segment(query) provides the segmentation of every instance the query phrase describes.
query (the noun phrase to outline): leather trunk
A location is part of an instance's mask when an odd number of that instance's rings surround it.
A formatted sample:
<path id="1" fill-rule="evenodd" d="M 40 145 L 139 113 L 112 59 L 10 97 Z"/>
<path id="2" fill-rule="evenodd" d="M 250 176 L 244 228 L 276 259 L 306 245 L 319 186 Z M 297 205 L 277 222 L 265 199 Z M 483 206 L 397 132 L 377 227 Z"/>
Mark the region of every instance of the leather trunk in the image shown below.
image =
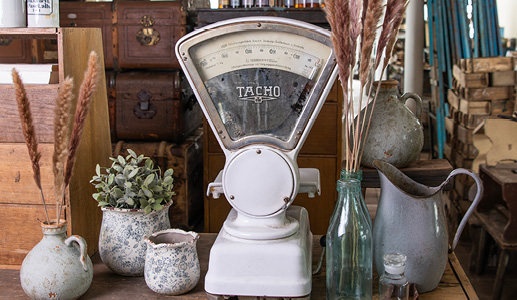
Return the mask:
<path id="1" fill-rule="evenodd" d="M 184 10 L 180 1 L 120 1 L 116 3 L 115 11 L 117 20 L 118 34 L 117 44 L 118 50 L 118 63 L 120 68 L 146 68 L 179 69 L 180 66 L 175 55 L 174 46 L 177 40 L 186 34 L 186 22 L 187 14 Z"/>
<path id="2" fill-rule="evenodd" d="M 155 167 L 159 167 L 163 173 L 167 169 L 171 167 L 174 171 L 173 175 L 174 181 L 173 191 L 176 193 L 173 197 L 173 204 L 170 209 L 170 219 L 172 228 L 180 228 L 188 230 L 194 230 L 203 217 L 203 185 L 202 181 L 203 167 L 203 152 L 202 129 L 200 127 L 186 139 L 183 143 L 179 144 L 166 142 L 133 142 L 119 141 L 113 144 L 113 152 L 114 156 L 123 155 L 128 155 L 127 149 L 132 149 L 138 155 L 142 154 L 151 158 L 155 164 Z"/>
<path id="3" fill-rule="evenodd" d="M 113 46 L 113 42 L 112 35 L 116 33 L 116 27 L 112 26 L 112 2 L 63 2 L 61 1 L 59 6 L 60 14 L 60 27 L 86 27 L 101 28 L 103 45 L 105 68 L 114 68 L 113 55 L 113 51 L 116 51 Z"/>
<path id="4" fill-rule="evenodd" d="M 202 124 L 202 112 L 194 96 L 185 93 L 191 89 L 185 88 L 182 92 L 182 86 L 187 82 L 183 80 L 181 71 L 176 70 L 159 72 L 134 71 L 115 74 L 114 82 L 109 85 L 114 87 L 114 109 L 115 115 L 111 117 L 115 127 L 116 140 L 162 140 L 179 143 Z"/>

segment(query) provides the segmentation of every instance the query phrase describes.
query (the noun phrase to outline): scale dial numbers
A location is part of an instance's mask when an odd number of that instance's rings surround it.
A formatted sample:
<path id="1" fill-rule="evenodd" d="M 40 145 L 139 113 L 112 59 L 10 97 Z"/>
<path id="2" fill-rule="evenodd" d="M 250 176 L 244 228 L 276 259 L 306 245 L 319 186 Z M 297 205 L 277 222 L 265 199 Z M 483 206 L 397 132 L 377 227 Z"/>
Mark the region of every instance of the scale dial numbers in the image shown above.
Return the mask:
<path id="1" fill-rule="evenodd" d="M 321 65 L 330 56 L 330 49 L 308 38 L 268 31 L 269 32 L 254 32 L 252 40 L 247 32 L 239 32 L 231 35 L 214 38 L 199 44 L 190 49 L 190 54 L 204 82 L 225 73 L 250 68 L 265 68 L 276 69 L 293 73 L 308 78 L 319 74 L 313 73 L 315 68 L 319 70 Z"/>
<path id="2" fill-rule="evenodd" d="M 253 45 L 251 46 L 241 46 L 219 51 L 201 58 L 196 62 L 205 81 L 221 74 L 237 70 L 251 68 L 272 68 L 286 71 L 309 78 L 314 68 L 318 68 L 321 64 L 321 59 L 314 55 L 284 47 L 276 46 Z"/>

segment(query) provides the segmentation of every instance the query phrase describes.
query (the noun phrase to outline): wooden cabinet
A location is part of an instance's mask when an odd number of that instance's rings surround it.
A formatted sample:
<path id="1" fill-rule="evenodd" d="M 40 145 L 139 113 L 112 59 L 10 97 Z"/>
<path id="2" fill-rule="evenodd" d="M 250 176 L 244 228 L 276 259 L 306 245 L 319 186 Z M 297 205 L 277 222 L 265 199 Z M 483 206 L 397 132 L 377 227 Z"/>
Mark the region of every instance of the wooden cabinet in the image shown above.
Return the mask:
<path id="1" fill-rule="evenodd" d="M 31 165 L 21 130 L 21 125 L 17 110 L 13 84 L 0 84 L 0 98 L 2 102 L 0 109 L 0 127 L 2 131 L 0 143 L 0 154 L 3 162 L 0 168 L 0 226 L 3 230 L 0 236 L 0 265 L 20 264 L 25 256 L 42 237 L 39 221 L 45 218 L 40 193 L 33 180 Z M 91 194 L 95 191 L 89 181 L 95 172 L 95 164 L 108 165 L 111 148 L 104 72 L 102 70 L 88 118 L 85 125 L 80 146 L 77 152 L 77 161 L 66 198 L 62 215 L 68 222 L 68 234 L 78 234 L 85 238 L 89 247 L 89 253 L 93 254 L 97 250 L 98 238 L 102 214 Z M 72 28 L 0 28 L 0 39 L 52 41 L 57 44 L 59 79 L 60 83 L 67 76 L 74 78 L 74 107 L 87 64 L 88 56 L 91 51 L 96 51 L 99 56 L 100 69 L 104 70 L 101 34 L 100 29 Z M 49 209 L 49 216 L 55 219 L 55 204 L 53 186 L 52 162 L 53 146 L 53 110 L 58 88 L 57 83 L 43 85 L 26 85 L 27 92 L 31 105 L 35 128 L 41 154 L 40 164 L 43 190 Z"/>
<path id="2" fill-rule="evenodd" d="M 299 194 L 293 204 L 305 207 L 309 213 L 311 231 L 315 234 L 326 234 L 327 227 L 337 198 L 336 183 L 339 177 L 341 161 L 341 130 L 342 100 L 342 90 L 338 80 L 336 80 L 314 125 L 298 156 L 298 164 L 300 168 L 316 168 L 320 170 L 321 184 L 321 195 L 311 199 L 305 194 Z M 204 179 L 205 192 L 209 183 L 215 179 L 220 170 L 224 167 L 225 157 L 213 133 L 205 120 L 204 125 Z M 222 225 L 231 207 L 223 195 L 218 199 L 214 199 L 205 195 L 205 215 L 204 219 L 206 232 L 218 232 Z"/>

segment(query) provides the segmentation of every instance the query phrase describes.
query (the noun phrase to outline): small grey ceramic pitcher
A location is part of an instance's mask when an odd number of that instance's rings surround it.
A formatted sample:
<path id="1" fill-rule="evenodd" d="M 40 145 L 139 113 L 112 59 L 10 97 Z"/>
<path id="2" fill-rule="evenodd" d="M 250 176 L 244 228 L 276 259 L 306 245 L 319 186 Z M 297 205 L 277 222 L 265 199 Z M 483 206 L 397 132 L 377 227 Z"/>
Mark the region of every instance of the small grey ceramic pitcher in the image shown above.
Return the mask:
<path id="1" fill-rule="evenodd" d="M 178 229 L 166 229 L 168 230 L 159 231 L 144 238 L 147 245 L 144 273 L 146 283 L 150 289 L 157 293 L 171 295 L 177 295 L 185 293 L 193 289 L 197 284 L 200 278 L 200 267 L 197 252 L 196 245 L 199 235 L 193 231 L 188 232 Z"/>
<path id="2" fill-rule="evenodd" d="M 456 169 L 452 171 L 444 182 L 436 187 L 429 187 L 418 183 L 414 181 L 392 165 L 384 161 L 376 160 L 374 164 L 378 171 L 381 185 L 381 192 L 373 229 L 374 257 L 374 263 L 379 275 L 384 271 L 383 260 L 383 254 L 397 252 L 407 254 L 406 270 L 405 274 L 409 282 L 415 283 L 419 294 L 435 289 L 443 274 L 447 262 L 448 248 L 448 235 L 444 210 L 442 202 L 442 189 L 455 175 L 464 174 L 471 176 L 477 184 L 477 195 L 459 225 L 452 244 L 452 250 L 454 250 L 468 219 L 477 205 L 482 191 L 482 183 L 477 175 L 465 169 Z"/>

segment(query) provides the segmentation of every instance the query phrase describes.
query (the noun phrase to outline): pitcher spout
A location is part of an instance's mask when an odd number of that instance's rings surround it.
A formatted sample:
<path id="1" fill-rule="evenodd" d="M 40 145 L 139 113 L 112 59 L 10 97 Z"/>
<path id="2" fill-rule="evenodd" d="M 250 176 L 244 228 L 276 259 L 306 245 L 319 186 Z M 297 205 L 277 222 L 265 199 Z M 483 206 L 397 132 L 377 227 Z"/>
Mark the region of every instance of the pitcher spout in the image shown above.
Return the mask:
<path id="1" fill-rule="evenodd" d="M 431 197 L 440 191 L 447 182 L 445 182 L 436 187 L 430 187 L 419 183 L 415 181 L 410 178 L 397 168 L 391 164 L 387 162 L 380 160 L 375 160 L 373 164 L 378 171 L 380 179 L 381 187 L 387 188 L 391 186 L 396 189 L 400 192 L 408 196 L 415 198 L 427 198 Z"/>

